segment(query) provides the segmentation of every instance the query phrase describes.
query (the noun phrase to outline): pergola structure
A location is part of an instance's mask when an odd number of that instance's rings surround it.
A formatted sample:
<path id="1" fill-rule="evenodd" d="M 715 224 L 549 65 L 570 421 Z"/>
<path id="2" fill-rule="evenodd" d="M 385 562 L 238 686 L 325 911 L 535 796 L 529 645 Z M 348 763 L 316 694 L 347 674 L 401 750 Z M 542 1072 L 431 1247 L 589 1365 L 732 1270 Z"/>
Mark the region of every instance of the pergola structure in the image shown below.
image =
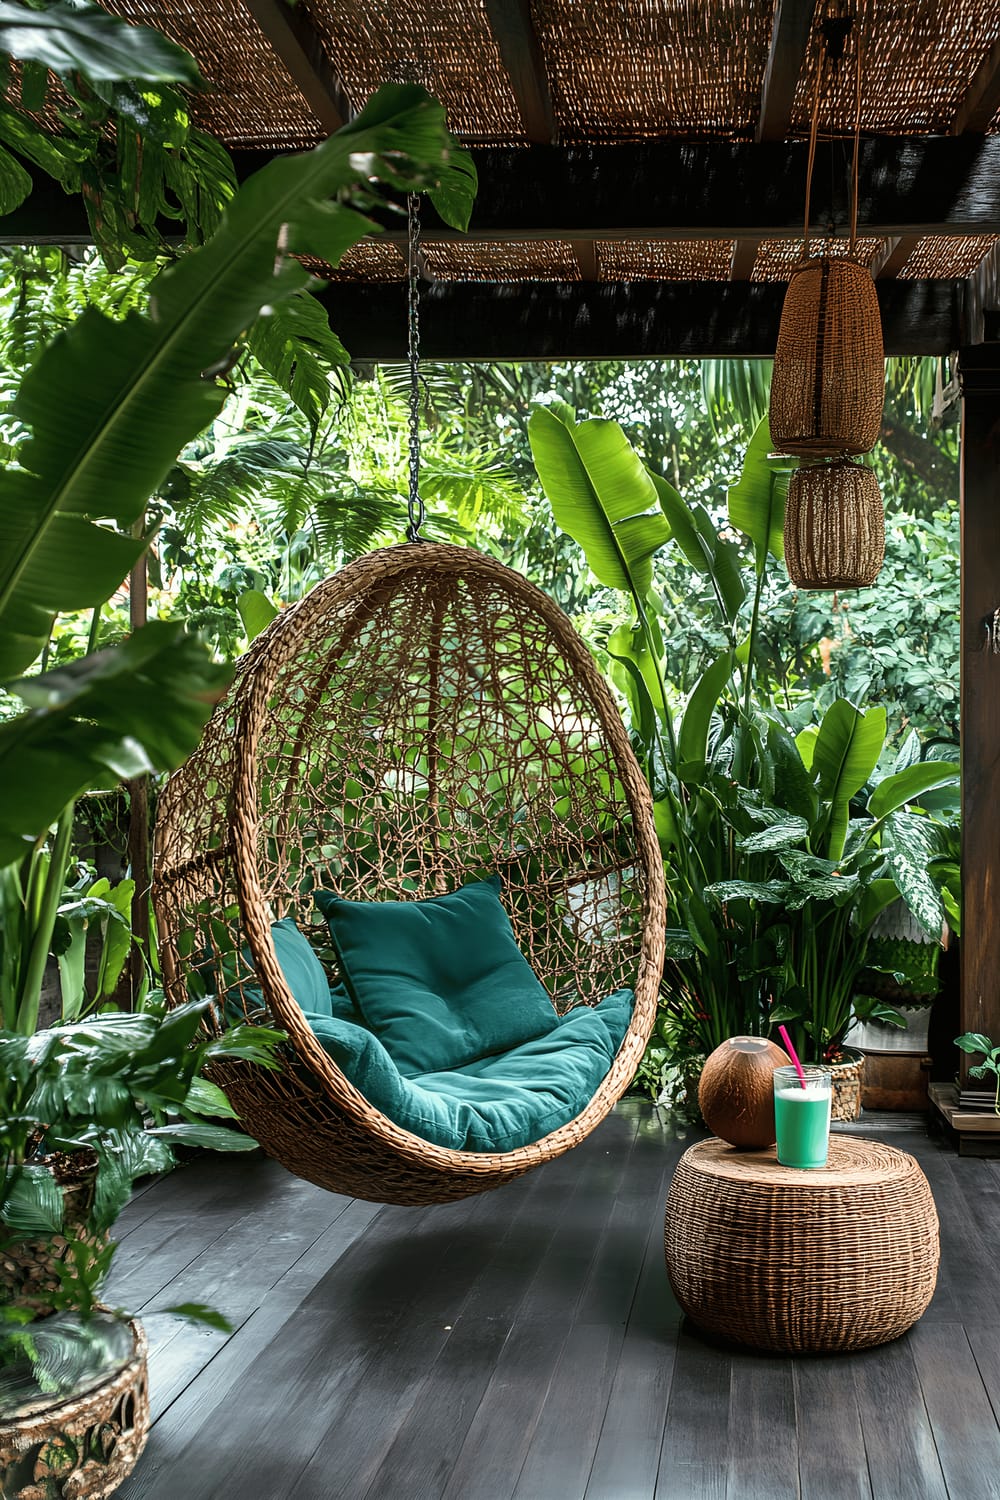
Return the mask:
<path id="1" fill-rule="evenodd" d="M 110 11 L 160 28 L 192 51 L 213 88 L 196 103 L 196 122 L 230 146 L 243 175 L 273 154 L 310 146 L 347 121 L 381 82 L 417 78 L 444 102 L 452 130 L 473 149 L 481 183 L 470 232 L 463 237 L 425 216 L 421 353 L 430 360 L 768 356 L 773 352 L 787 273 L 800 254 L 810 104 L 828 0 L 496 0 L 145 0 L 103 0 Z M 876 279 L 887 355 L 957 355 L 962 401 L 962 697 L 964 928 L 962 1026 L 1000 1038 L 1000 326 L 1000 0 L 830 0 L 838 13 L 853 12 L 862 47 L 858 249 Z M 352 251 L 322 294 L 332 322 L 355 359 L 400 359 L 405 351 L 405 268 L 398 229 Z M 810 228 L 830 254 L 846 252 L 855 72 L 845 68 L 823 100 Z M 88 237 L 79 205 L 41 187 L 3 226 L 4 240 L 70 242 Z"/>

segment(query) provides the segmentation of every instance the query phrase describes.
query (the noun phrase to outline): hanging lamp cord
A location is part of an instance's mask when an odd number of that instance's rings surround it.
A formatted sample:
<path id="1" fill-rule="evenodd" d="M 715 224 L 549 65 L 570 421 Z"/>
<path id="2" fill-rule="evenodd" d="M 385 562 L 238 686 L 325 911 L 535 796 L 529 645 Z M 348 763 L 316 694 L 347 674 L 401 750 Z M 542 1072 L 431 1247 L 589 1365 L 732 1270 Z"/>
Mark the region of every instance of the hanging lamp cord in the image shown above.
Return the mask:
<path id="1" fill-rule="evenodd" d="M 425 517 L 425 509 L 419 492 L 420 462 L 419 275 L 420 234 L 419 194 L 410 194 L 407 199 L 408 233 L 407 267 L 408 273 L 407 327 L 408 333 L 409 399 L 409 472 L 407 541 L 420 542 L 420 530 Z"/>

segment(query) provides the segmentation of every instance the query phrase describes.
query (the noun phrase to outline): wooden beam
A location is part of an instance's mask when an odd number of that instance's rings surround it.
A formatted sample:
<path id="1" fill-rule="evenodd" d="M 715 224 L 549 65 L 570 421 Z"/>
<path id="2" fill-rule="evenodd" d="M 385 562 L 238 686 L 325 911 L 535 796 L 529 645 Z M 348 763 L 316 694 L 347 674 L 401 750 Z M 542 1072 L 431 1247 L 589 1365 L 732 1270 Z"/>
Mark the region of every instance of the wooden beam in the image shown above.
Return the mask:
<path id="1" fill-rule="evenodd" d="M 960 1030 L 980 1032 L 1000 1039 L 1000 641 L 996 632 L 1000 614 L 1000 529 L 995 522 L 1000 489 L 1000 344 L 981 344 L 960 349 L 959 371 L 962 393 L 961 485 L 961 614 L 962 916 Z M 963 1081 L 968 1061 L 963 1056 Z"/>
<path id="2" fill-rule="evenodd" d="M 575 239 L 570 242 L 580 272 L 581 280 L 588 282 L 597 282 L 600 278 L 596 247 L 596 243 L 592 240 L 579 240 Z"/>
<path id="3" fill-rule="evenodd" d="M 481 283 L 437 281 L 421 298 L 421 355 L 428 360 L 454 361 L 487 360 L 688 357 L 772 357 L 786 288 L 781 283 L 640 281 L 634 282 Z M 890 281 L 877 285 L 887 355 L 945 354 L 957 347 L 959 282 Z M 405 357 L 406 329 L 405 287 L 401 284 L 371 286 L 332 283 L 319 294 L 333 327 L 355 359 L 396 361 Z"/>
<path id="4" fill-rule="evenodd" d="M 759 238 L 741 238 L 735 242 L 730 268 L 730 281 L 749 281 L 761 242 Z"/>
<path id="5" fill-rule="evenodd" d="M 803 143 L 693 142 L 663 140 L 632 145 L 581 147 L 474 148 L 473 155 L 480 179 L 472 239 L 644 239 L 800 237 L 807 147 Z M 871 138 L 861 144 L 860 232 L 881 237 L 1000 234 L 1000 136 Z M 0 221 L 0 238 L 4 243 L 83 242 L 90 237 L 79 201 L 41 176 L 26 203 Z M 832 169 L 835 183 L 842 184 L 842 145 L 819 144 L 814 188 L 815 220 L 844 235 L 849 232 L 841 192 L 834 208 L 828 197 Z M 269 152 L 233 152 L 240 180 L 271 159 Z M 442 224 L 428 207 L 423 217 L 425 238 L 465 238 Z M 399 217 L 385 220 L 398 233 Z"/>
<path id="6" fill-rule="evenodd" d="M 323 127 L 331 133 L 339 129 L 353 117 L 354 111 L 341 79 L 331 65 L 318 35 L 308 17 L 299 6 L 292 7 L 283 0 L 246 0 L 247 5 L 268 39 L 274 51 L 284 64 Z"/>
<path id="7" fill-rule="evenodd" d="M 975 74 L 952 123 L 950 134 L 959 135 L 968 132 L 984 132 L 989 129 L 1000 108 L 1000 40 L 992 46 Z"/>
<path id="8" fill-rule="evenodd" d="M 528 0 L 485 0 L 487 15 L 522 118 L 527 139 L 535 144 L 552 144 L 558 139 L 558 131 L 551 99 L 544 60 L 535 30 Z"/>
<path id="9" fill-rule="evenodd" d="M 797 84 L 805 55 L 817 0 L 776 0 L 770 45 L 763 86 L 756 135 L 756 141 L 784 141 L 790 132 L 791 118 Z"/>
<path id="10" fill-rule="evenodd" d="M 874 280 L 889 280 L 895 278 L 905 265 L 919 242 L 920 236 L 910 235 L 890 237 L 882 250 L 871 265 L 871 273 Z"/>

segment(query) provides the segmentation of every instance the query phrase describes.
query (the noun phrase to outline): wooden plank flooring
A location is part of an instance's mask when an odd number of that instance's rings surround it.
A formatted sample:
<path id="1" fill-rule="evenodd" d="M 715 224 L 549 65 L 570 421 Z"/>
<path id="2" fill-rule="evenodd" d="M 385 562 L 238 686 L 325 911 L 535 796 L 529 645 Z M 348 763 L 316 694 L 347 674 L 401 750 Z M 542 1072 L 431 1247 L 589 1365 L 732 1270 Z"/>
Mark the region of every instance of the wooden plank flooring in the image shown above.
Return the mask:
<path id="1" fill-rule="evenodd" d="M 681 1316 L 665 1279 L 662 1245 L 663 1201 L 677 1157 L 694 1138 L 640 1102 L 627 1101 L 576 1151 L 497 1192 L 437 1209 L 382 1207 L 322 1193 L 261 1156 L 202 1158 L 143 1188 L 125 1212 L 109 1300 L 140 1312 L 150 1337 L 153 1431 L 136 1472 L 118 1493 L 125 1500 L 649 1500 L 1000 1500 L 1000 1162 L 956 1156 L 948 1144 L 882 1118 L 864 1130 L 919 1156 L 942 1217 L 942 1262 L 937 1293 L 923 1321 L 900 1341 L 854 1356 L 788 1359 L 730 1350 L 702 1338 Z M 186 1301 L 207 1302 L 229 1317 L 232 1334 L 193 1328 L 161 1310 Z"/>

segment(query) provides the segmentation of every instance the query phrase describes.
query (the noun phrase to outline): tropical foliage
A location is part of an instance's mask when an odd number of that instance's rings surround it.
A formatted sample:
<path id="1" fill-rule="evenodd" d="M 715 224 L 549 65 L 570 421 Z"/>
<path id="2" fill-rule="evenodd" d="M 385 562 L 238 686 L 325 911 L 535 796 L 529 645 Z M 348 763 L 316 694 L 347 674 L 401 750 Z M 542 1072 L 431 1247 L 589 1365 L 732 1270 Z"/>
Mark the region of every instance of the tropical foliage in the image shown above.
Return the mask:
<path id="1" fill-rule="evenodd" d="M 332 262 L 374 225 L 362 212 L 378 200 L 375 173 L 394 188 L 425 187 L 439 196 L 444 212 L 467 217 L 474 181 L 465 158 L 449 141 L 440 107 L 416 87 L 389 87 L 349 127 L 310 153 L 271 163 L 240 189 L 210 243 L 159 271 L 150 284 L 148 305 L 111 318 L 92 305 L 33 357 L 9 409 L 25 434 L 0 482 L 0 668 L 7 676 L 30 667 L 48 643 L 57 613 L 87 606 L 95 611 L 89 645 L 97 644 L 100 608 L 145 549 L 142 514 L 183 447 L 220 413 L 229 391 L 222 377 L 245 330 L 275 317 L 310 283 L 308 275 L 290 254 L 276 263 L 276 245 L 315 253 Z M 17 984 L 4 998 L 5 1021 L 25 1034 L 36 1025 L 41 974 L 51 947 L 65 876 L 74 798 L 86 789 L 176 765 L 192 748 L 226 676 L 176 627 L 161 622 L 107 653 L 90 654 L 14 685 L 28 710 L 0 728 L 0 767 L 4 772 L 0 814 L 0 863 L 21 865 L 5 890 L 2 973 Z M 51 851 L 45 848 L 48 828 L 59 820 Z"/>
<path id="2" fill-rule="evenodd" d="M 890 773 L 873 785 L 885 751 L 886 710 L 859 710 L 842 698 L 833 701 L 818 726 L 794 729 L 761 641 L 761 604 L 770 563 L 780 561 L 787 469 L 769 458 L 770 440 L 765 421 L 751 440 L 740 480 L 728 492 L 728 535 L 721 534 L 706 506 L 684 500 L 667 480 L 644 466 L 616 423 L 594 419 L 577 424 L 568 407 L 541 407 L 529 420 L 529 434 L 538 472 L 558 525 L 581 545 L 596 579 L 630 598 L 633 621 L 613 628 L 603 644 L 608 669 L 627 705 L 635 745 L 649 777 L 667 870 L 671 918 L 660 1042 L 683 1051 L 709 1051 L 733 1033 L 760 1033 L 779 1021 L 794 1023 L 803 1056 L 829 1056 L 849 1027 L 854 986 L 865 961 L 871 923 L 901 893 L 925 928 L 939 933 L 944 909 L 928 868 L 940 847 L 910 803 L 956 783 L 958 767 L 948 762 L 919 762 L 919 737 L 910 735 Z M 669 543 L 707 587 L 722 650 L 697 678 L 686 683 L 669 680 L 670 642 L 662 630 L 662 607 L 653 585 L 653 556 Z M 749 555 L 744 566 L 732 531 L 745 536 Z M 889 1011 L 872 1000 L 866 1013 L 887 1019 Z"/>
<path id="3" fill-rule="evenodd" d="M 12 212 L 32 193 L 35 174 L 50 176 L 68 193 L 80 194 L 95 242 L 109 266 L 121 266 L 127 257 L 153 260 L 168 251 L 167 233 L 194 245 L 213 232 L 236 184 L 226 149 L 191 124 L 189 92 L 205 86 L 192 56 L 151 28 L 133 26 L 89 0 L 49 0 L 45 5 L 3 0 L 0 4 L 0 59 L 3 65 L 0 98 L 0 215 Z"/>

